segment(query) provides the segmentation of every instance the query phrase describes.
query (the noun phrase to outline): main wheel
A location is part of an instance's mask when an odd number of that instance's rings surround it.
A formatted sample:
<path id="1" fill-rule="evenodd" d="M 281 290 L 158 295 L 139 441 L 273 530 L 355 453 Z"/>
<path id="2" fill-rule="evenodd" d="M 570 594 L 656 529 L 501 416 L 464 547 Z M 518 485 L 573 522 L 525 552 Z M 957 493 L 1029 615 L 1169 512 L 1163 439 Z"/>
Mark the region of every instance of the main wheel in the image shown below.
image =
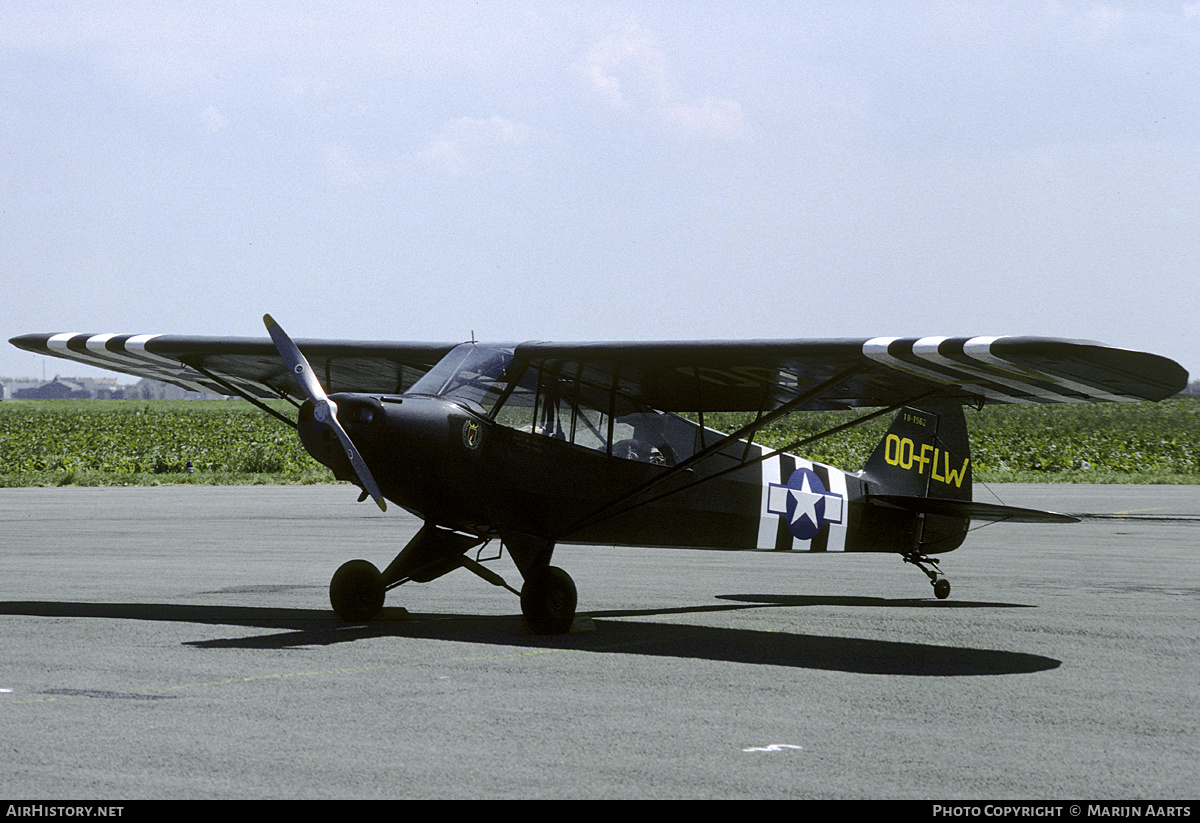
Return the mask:
<path id="1" fill-rule="evenodd" d="M 934 582 L 933 586 L 935 595 L 937 599 L 945 599 L 950 595 L 951 586 L 948 580 L 943 578 Z"/>
<path id="2" fill-rule="evenodd" d="M 353 621 L 369 620 L 377 615 L 382 609 L 385 597 L 385 590 L 379 570 L 372 563 L 359 559 L 346 562 L 335 572 L 330 585 L 330 599 L 332 607 L 336 614 L 344 620 Z"/>
<path id="3" fill-rule="evenodd" d="M 577 591 L 572 578 L 559 567 L 548 566 L 532 572 L 527 576 L 520 595 L 523 616 L 531 631 L 537 634 L 563 634 L 569 631 L 573 622 L 577 603 Z"/>

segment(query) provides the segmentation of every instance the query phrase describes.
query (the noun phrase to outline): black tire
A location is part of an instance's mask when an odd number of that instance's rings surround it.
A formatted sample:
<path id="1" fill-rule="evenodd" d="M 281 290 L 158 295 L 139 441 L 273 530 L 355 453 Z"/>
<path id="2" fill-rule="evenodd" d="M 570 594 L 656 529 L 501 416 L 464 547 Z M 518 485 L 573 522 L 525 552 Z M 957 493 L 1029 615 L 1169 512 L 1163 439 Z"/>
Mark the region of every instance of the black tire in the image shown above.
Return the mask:
<path id="1" fill-rule="evenodd" d="M 333 609 L 338 616 L 347 621 L 365 621 L 377 616 L 382 609 L 386 593 L 379 570 L 372 563 L 359 559 L 346 562 L 335 572 L 330 585 L 330 600 Z"/>
<path id="2" fill-rule="evenodd" d="M 937 599 L 945 599 L 949 596 L 951 588 L 949 581 L 943 578 L 938 580 L 933 584 L 934 588 L 934 592 Z"/>
<path id="3" fill-rule="evenodd" d="M 563 634 L 569 632 L 573 622 L 577 603 L 577 590 L 571 577 L 559 567 L 548 566 L 530 573 L 521 590 L 521 609 L 527 625 L 534 634 Z"/>

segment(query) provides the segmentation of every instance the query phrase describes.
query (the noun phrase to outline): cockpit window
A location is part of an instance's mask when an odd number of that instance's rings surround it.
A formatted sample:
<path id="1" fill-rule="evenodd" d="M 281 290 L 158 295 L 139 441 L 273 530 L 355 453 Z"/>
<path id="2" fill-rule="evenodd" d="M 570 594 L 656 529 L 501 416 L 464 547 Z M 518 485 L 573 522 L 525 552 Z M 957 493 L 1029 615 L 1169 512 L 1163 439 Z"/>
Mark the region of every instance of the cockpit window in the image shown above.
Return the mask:
<path id="1" fill-rule="evenodd" d="M 515 429 L 573 443 L 596 451 L 607 451 L 610 434 L 608 418 L 610 395 L 601 390 L 562 378 L 554 374 L 531 368 L 521 377 L 506 401 L 496 414 L 496 422 Z"/>
<path id="2" fill-rule="evenodd" d="M 698 426 L 674 415 L 654 410 L 612 390 L 582 381 L 578 376 L 542 369 L 515 361 L 513 347 L 466 344 L 457 346 L 410 388 L 409 393 L 445 397 L 494 419 L 499 425 L 565 442 L 624 459 L 671 466 L 695 453 Z"/>
<path id="3" fill-rule="evenodd" d="M 520 376 L 493 418 L 497 423 L 527 433 L 540 435 L 625 459 L 670 466 L 694 454 L 698 427 L 674 415 L 653 410 L 607 388 L 586 383 L 572 376 L 531 367 Z"/>
<path id="4" fill-rule="evenodd" d="M 513 360 L 512 348 L 478 346 L 466 342 L 454 348 L 439 363 L 412 386 L 408 393 L 431 395 L 453 399 L 485 414 L 489 414 L 507 387 L 510 377 L 506 372 Z"/>

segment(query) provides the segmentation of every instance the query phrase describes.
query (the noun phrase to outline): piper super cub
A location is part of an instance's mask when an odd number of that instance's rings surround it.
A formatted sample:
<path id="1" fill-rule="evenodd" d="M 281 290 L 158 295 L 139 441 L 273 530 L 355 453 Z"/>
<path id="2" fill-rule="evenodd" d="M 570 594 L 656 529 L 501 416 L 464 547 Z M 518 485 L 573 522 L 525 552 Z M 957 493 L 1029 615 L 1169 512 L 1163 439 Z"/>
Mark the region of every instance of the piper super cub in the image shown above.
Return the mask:
<path id="1" fill-rule="evenodd" d="M 963 407 L 983 404 L 1161 400 L 1185 388 L 1188 372 L 1168 358 L 1086 342 L 1034 337 L 947 337 L 713 342 L 459 344 L 293 340 L 267 315 L 269 339 L 117 334 L 30 334 L 11 339 L 20 348 L 199 390 L 243 397 L 296 428 L 306 450 L 341 479 L 357 484 L 382 510 L 390 500 L 425 521 L 419 532 L 382 571 L 366 560 L 351 560 L 336 570 L 329 591 L 334 612 L 348 621 L 368 620 L 381 611 L 387 591 L 409 581 L 428 582 L 463 566 L 495 584 L 508 585 L 467 552 L 498 538 L 525 581 L 520 591 L 521 611 L 534 633 L 569 632 L 578 602 L 573 580 L 550 560 L 558 543 L 812 552 L 892 552 L 924 571 L 939 599 L 951 592 L 936 557 L 960 546 L 972 521 L 1071 522 L 1067 515 L 973 502 L 971 458 Z M 813 441 L 887 413 L 895 420 L 860 471 L 848 472 L 791 454 Z M 772 451 L 751 441 L 760 429 L 787 414 L 814 410 L 875 409 L 827 431 Z M 756 412 L 753 421 L 728 435 L 704 426 L 704 414 L 721 411 Z M 298 408 L 295 422 L 262 401 L 288 399 Z"/>

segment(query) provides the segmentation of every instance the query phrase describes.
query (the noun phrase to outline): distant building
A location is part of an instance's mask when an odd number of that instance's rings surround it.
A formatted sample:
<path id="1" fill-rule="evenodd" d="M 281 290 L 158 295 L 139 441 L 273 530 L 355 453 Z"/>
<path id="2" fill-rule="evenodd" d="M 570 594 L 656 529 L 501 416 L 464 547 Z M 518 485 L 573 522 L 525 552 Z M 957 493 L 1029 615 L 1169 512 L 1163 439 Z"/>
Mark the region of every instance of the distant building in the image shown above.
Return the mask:
<path id="1" fill-rule="evenodd" d="M 69 378 L 57 376 L 51 381 L 18 380 L 6 379 L 0 386 L 0 397 L 8 399 L 129 399 L 142 400 L 165 399 L 226 399 L 224 395 L 220 395 L 190 391 L 163 382 L 144 379 L 135 384 L 119 384 L 116 378 Z"/>
<path id="2" fill-rule="evenodd" d="M 4 378 L 4 399 L 13 399 L 17 397 L 17 393 L 22 390 L 36 388 L 45 383 L 45 380 L 36 380 L 25 378 Z"/>
<path id="3" fill-rule="evenodd" d="M 91 393 L 78 382 L 57 377 L 51 381 L 36 387 L 17 390 L 14 394 L 15 399 L 83 399 L 91 397 Z"/>
<path id="4" fill-rule="evenodd" d="M 124 387 L 120 385 L 115 377 L 105 377 L 103 378 L 77 378 L 76 380 L 85 390 L 90 392 L 91 397 L 99 399 L 124 399 Z"/>
<path id="5" fill-rule="evenodd" d="M 225 395 L 192 391 L 167 383 L 144 378 L 134 385 L 125 387 L 125 397 L 135 399 L 199 400 L 222 399 L 230 399 Z"/>

